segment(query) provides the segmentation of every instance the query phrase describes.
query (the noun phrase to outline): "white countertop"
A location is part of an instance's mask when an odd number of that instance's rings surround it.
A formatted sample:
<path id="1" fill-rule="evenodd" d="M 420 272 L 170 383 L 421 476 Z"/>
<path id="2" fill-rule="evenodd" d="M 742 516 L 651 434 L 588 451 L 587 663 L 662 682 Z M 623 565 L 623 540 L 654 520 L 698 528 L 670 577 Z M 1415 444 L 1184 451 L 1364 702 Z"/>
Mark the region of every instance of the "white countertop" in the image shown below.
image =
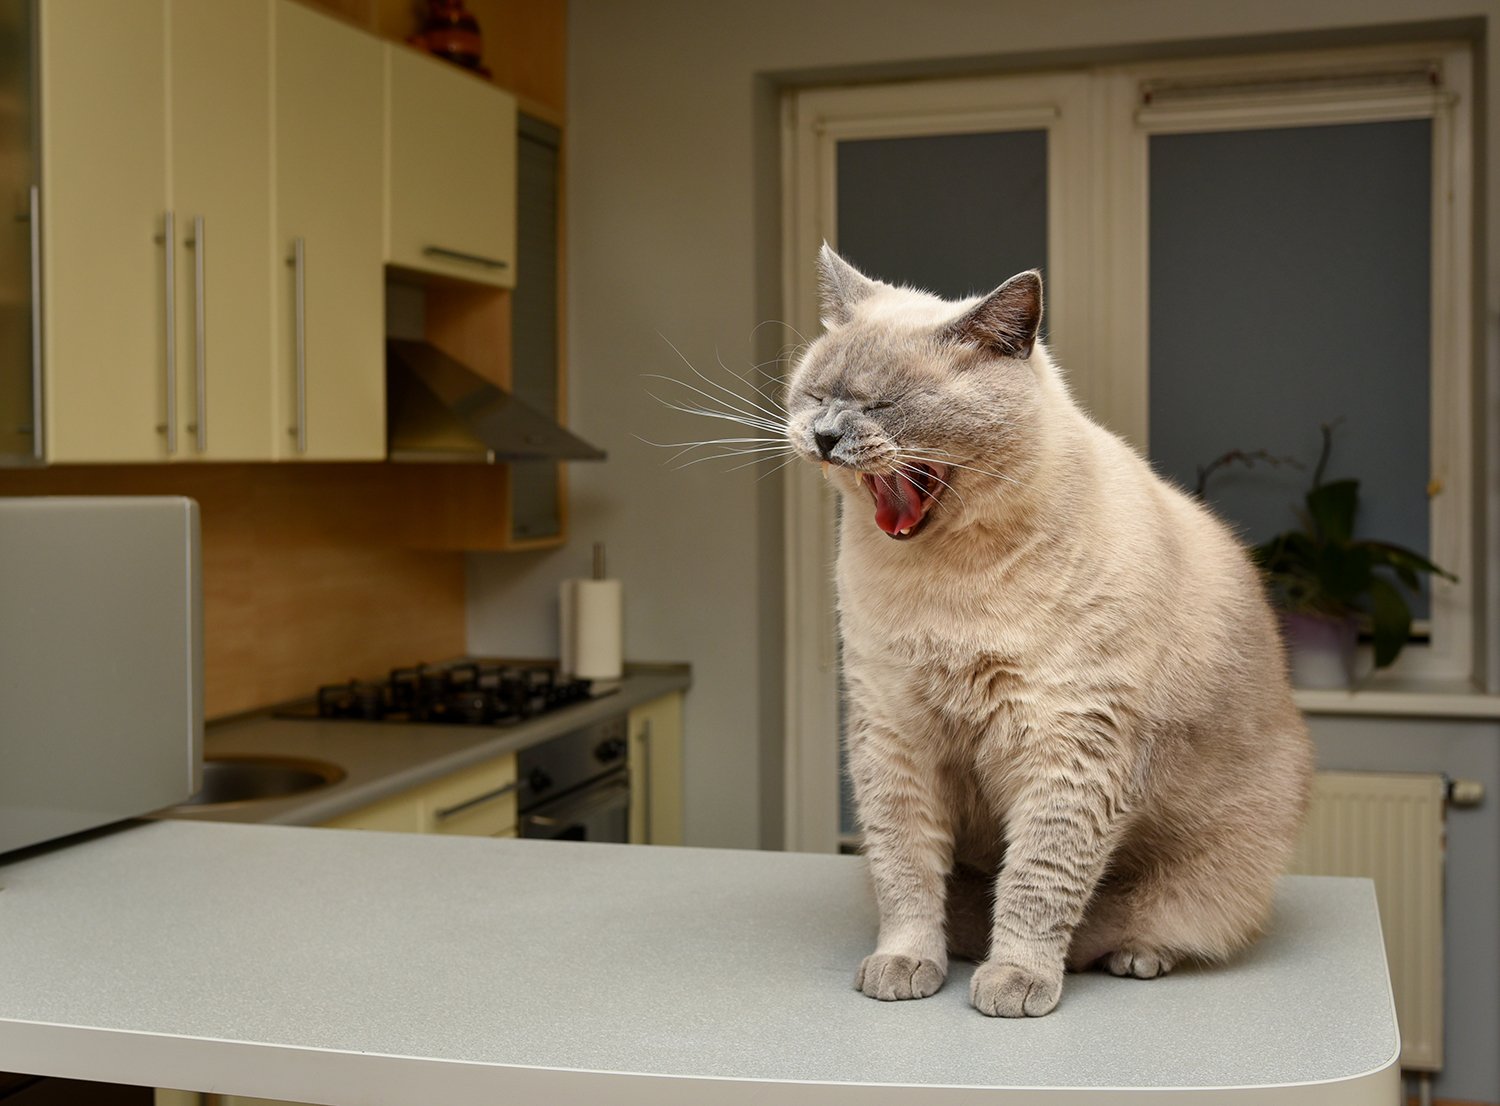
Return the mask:
<path id="1" fill-rule="evenodd" d="M 0 863 L 0 1069 L 323 1103 L 748 1103 L 753 1101 L 854 1103 L 969 1102 L 1129 1102 L 1388 1103 L 1396 1098 L 1398 1044 L 1372 886 L 1367 881 L 1301 877 L 1283 881 L 1271 934 L 1233 964 L 1141 982 L 1094 973 L 1069 977 L 1061 1005 L 1048 1018 L 1013 1021 L 983 1018 L 967 1004 L 969 965 L 960 963 L 938 995 L 917 1002 L 879 1003 L 853 991 L 853 971 L 872 943 L 876 918 L 863 860 L 852 857 L 390 834 L 258 825 L 166 821 L 144 823 Z"/>

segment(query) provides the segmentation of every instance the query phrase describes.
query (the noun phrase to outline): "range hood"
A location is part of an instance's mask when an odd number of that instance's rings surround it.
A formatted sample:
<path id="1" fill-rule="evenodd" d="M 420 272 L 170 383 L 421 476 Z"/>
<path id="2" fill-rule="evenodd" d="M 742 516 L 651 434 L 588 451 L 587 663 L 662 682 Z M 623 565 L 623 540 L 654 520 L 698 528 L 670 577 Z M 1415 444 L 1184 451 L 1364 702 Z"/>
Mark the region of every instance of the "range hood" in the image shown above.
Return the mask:
<path id="1" fill-rule="evenodd" d="M 493 462 L 536 460 L 603 460 L 605 453 L 560 427 L 552 417 L 535 410 L 429 343 L 403 339 L 387 339 L 387 409 L 389 459 L 393 461 Z"/>

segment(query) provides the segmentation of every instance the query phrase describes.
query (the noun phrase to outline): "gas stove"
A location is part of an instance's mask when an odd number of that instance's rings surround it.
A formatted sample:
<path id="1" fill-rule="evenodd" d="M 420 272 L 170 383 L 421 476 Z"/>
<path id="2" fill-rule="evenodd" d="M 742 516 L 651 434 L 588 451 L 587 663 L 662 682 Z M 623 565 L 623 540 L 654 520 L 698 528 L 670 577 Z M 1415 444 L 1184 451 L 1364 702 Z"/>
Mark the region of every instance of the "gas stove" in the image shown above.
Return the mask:
<path id="1" fill-rule="evenodd" d="M 559 675 L 555 664 L 490 660 L 466 660 L 436 665 L 421 664 L 393 669 L 384 680 L 357 680 L 320 687 L 314 699 L 291 705 L 277 713 L 282 717 L 470 725 L 508 726 L 591 698 L 608 688 Z"/>

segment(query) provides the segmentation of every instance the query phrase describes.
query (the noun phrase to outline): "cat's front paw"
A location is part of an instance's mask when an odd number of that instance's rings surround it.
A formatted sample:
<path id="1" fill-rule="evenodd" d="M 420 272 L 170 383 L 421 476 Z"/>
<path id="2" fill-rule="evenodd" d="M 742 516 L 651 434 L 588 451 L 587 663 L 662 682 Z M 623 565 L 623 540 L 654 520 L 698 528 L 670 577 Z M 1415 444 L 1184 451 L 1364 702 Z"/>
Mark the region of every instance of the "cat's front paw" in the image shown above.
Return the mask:
<path id="1" fill-rule="evenodd" d="M 860 965 L 855 982 L 855 988 L 870 997 L 886 1001 L 929 997 L 940 988 L 945 978 L 944 969 L 932 960 L 901 955 L 876 953 L 866 957 Z"/>
<path id="2" fill-rule="evenodd" d="M 972 1004 L 983 1014 L 994 1017 L 1035 1017 L 1045 1015 L 1054 1009 L 1061 996 L 1063 977 L 1061 967 L 1054 971 L 990 960 L 983 963 L 975 971 L 971 981 L 970 996 Z"/>

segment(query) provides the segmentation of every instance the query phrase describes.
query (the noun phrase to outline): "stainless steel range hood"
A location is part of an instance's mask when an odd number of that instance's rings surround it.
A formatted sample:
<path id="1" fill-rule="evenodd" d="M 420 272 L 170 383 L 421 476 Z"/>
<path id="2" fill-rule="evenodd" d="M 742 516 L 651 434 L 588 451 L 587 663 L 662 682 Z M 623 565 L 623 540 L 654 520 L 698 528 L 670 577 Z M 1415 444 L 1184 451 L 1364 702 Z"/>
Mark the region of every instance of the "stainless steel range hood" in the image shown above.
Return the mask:
<path id="1" fill-rule="evenodd" d="M 607 454 L 560 427 L 552 417 L 533 409 L 429 343 L 403 339 L 387 339 L 387 416 L 390 461 L 489 462 L 535 460 L 603 460 Z"/>

